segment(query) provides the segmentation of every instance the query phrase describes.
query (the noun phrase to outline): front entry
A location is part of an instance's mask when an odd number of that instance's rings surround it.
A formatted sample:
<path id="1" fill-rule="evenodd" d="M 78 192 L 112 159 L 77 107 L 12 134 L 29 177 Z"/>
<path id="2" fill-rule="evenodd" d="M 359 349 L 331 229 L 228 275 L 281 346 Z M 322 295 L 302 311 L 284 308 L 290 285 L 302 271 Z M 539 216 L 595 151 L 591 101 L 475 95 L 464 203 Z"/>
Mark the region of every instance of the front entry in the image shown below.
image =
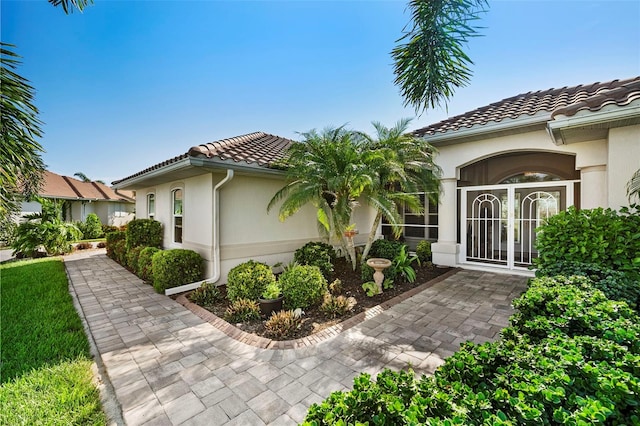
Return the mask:
<path id="1" fill-rule="evenodd" d="M 556 181 L 552 182 L 526 183 L 461 187 L 461 263 L 488 265 L 511 269 L 529 269 L 538 253 L 535 247 L 536 229 L 545 219 L 558 213 L 573 204 L 574 197 L 573 190 L 575 181 Z"/>

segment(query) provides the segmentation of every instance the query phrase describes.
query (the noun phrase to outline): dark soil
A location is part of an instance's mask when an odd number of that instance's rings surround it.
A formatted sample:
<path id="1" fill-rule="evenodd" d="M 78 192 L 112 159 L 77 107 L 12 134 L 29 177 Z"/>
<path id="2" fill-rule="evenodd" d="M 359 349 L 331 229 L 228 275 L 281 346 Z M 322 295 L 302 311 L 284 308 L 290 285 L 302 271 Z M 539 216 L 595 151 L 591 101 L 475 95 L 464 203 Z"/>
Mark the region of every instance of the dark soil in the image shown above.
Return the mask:
<path id="1" fill-rule="evenodd" d="M 363 289 L 360 269 L 354 272 L 343 258 L 339 258 L 334 265 L 335 270 L 332 280 L 339 278 L 342 282 L 342 290 L 340 294 L 346 297 L 354 297 L 357 303 L 353 309 L 342 317 L 333 319 L 326 316 L 317 306 L 305 309 L 302 324 L 295 335 L 287 339 L 296 339 L 308 336 L 339 323 L 367 309 L 378 305 L 419 285 L 429 281 L 449 271 L 450 268 L 435 267 L 430 263 L 421 267 L 416 266 L 417 279 L 414 283 L 402 282 L 400 277 L 397 278 L 392 289 L 384 290 L 382 294 L 369 297 Z M 267 338 L 272 338 L 266 334 L 264 326 L 266 318 L 259 320 L 234 324 L 238 328 L 246 332 Z M 204 307 L 222 319 L 229 304 L 226 295 L 226 289 L 223 285 L 220 289 L 223 297 L 221 301 L 213 305 Z"/>

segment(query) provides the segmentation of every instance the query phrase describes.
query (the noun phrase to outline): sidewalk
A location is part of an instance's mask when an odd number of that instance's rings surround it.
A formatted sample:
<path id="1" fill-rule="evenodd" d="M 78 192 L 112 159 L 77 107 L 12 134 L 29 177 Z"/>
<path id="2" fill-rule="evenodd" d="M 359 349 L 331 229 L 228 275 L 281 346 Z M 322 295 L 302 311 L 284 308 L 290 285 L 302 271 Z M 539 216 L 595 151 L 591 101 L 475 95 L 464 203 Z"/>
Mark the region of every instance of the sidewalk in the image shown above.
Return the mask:
<path id="1" fill-rule="evenodd" d="M 115 401 L 112 417 L 118 422 L 118 410 L 127 425 L 293 425 L 303 421 L 310 404 L 324 400 L 333 391 L 351 389 L 354 377 L 361 372 L 376 374 L 384 368 L 399 369 L 413 368 L 417 374 L 430 374 L 466 340 L 482 342 L 497 338 L 498 331 L 508 324 L 511 300 L 526 289 L 526 277 L 471 271 L 461 271 L 420 293 L 370 318 L 335 337 L 306 348 L 277 350 L 257 348 L 234 340 L 170 298 L 159 294 L 105 255 L 103 250 L 65 256 L 65 263 L 71 283 L 99 354 L 98 365 L 104 364 L 108 391 L 110 382 L 114 389 Z"/>

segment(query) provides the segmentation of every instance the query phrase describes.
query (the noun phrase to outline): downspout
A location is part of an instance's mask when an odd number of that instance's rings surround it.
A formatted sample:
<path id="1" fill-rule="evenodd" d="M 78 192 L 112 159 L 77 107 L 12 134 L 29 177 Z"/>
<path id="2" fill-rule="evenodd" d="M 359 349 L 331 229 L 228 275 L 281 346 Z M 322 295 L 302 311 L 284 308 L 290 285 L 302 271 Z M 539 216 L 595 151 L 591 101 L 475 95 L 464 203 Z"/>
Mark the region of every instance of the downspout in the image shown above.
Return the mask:
<path id="1" fill-rule="evenodd" d="M 219 231 L 220 227 L 219 218 L 219 189 L 234 178 L 234 171 L 231 169 L 227 169 L 227 175 L 219 183 L 214 186 L 212 197 L 212 211 L 213 215 L 212 220 L 212 233 L 213 241 L 211 253 L 211 257 L 214 263 L 214 270 L 212 276 L 203 280 L 180 286 L 171 288 L 165 290 L 165 295 L 171 295 L 188 291 L 198 288 L 205 282 L 211 283 L 215 283 L 219 280 L 221 275 L 220 244 Z"/>

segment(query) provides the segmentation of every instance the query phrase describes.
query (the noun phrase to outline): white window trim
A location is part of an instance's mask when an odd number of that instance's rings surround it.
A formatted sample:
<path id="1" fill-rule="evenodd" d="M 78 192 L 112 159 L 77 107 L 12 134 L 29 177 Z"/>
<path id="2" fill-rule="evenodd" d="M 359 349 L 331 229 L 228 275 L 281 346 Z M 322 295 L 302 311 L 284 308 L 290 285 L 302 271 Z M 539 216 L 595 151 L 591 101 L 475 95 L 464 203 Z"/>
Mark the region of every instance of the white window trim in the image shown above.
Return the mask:
<path id="1" fill-rule="evenodd" d="M 156 196 L 155 192 L 151 192 L 146 194 L 146 201 L 147 205 L 146 206 L 147 214 L 147 218 L 151 219 L 155 219 L 156 213 Z M 150 213 L 150 206 L 149 199 L 152 195 L 153 197 L 153 204 L 154 208 L 153 209 L 153 213 Z"/>
<path id="2" fill-rule="evenodd" d="M 170 203 L 171 213 L 171 240 L 172 244 L 177 245 L 182 245 L 184 241 L 184 204 L 185 200 L 184 193 L 185 195 L 184 187 L 175 187 L 171 189 L 171 199 Z M 175 200 L 175 195 L 176 191 L 182 191 L 182 211 L 180 215 L 175 215 L 175 208 L 174 204 Z M 182 218 L 182 222 L 180 226 L 182 230 L 181 240 L 180 242 L 176 241 L 176 237 L 175 233 L 176 227 L 175 221 L 176 217 Z"/>

